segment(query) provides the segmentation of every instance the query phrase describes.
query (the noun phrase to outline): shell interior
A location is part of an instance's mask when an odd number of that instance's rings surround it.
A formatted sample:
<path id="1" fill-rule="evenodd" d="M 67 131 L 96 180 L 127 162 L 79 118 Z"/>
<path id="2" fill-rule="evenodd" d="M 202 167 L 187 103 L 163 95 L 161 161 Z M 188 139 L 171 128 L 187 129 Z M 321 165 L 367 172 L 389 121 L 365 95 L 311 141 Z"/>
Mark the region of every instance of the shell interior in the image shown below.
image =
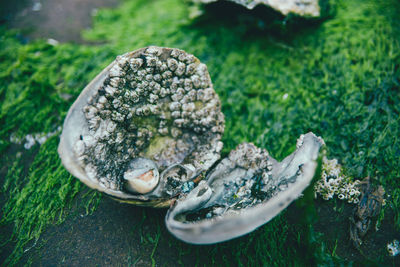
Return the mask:
<path id="1" fill-rule="evenodd" d="M 314 175 L 318 153 L 323 141 L 311 132 L 299 138 L 297 150 L 280 162 L 270 157 L 266 151 L 247 143 L 239 145 L 229 156 L 221 161 L 197 187 L 188 194 L 181 197 L 168 212 L 166 218 L 166 225 L 170 232 L 183 241 L 198 244 L 210 244 L 228 240 L 247 233 L 266 223 L 298 197 L 309 184 Z"/>
<path id="2" fill-rule="evenodd" d="M 220 101 L 213 88 L 206 66 L 193 56 L 181 50 L 157 47 L 147 47 L 118 57 L 86 87 L 71 108 L 65 120 L 59 150 L 63 163 L 70 172 L 89 186 L 121 199 L 128 199 L 144 201 L 165 199 L 169 200 L 177 192 L 167 188 L 181 188 L 191 177 L 183 177 L 181 168 L 173 168 L 168 172 L 163 171 L 175 165 L 183 165 L 185 170 L 191 170 L 191 176 L 209 169 L 219 157 L 222 146 L 220 139 L 224 129 L 224 117 L 220 109 Z"/>

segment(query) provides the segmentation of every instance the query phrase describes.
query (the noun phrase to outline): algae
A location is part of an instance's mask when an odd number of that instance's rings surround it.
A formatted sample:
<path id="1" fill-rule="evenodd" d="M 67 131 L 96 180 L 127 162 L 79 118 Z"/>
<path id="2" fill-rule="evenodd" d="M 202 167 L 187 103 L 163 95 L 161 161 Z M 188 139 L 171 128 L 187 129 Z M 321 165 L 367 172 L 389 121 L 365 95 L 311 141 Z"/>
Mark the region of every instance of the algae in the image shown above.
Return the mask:
<path id="1" fill-rule="evenodd" d="M 93 28 L 82 32 L 87 40 L 106 43 L 101 45 L 60 44 L 54 47 L 41 40 L 23 44 L 18 31 L 0 28 L 0 152 L 3 156 L 0 161 L 3 166 L 1 182 L 4 201 L 1 223 L 13 225 L 12 239 L 14 250 L 4 264 L 17 264 L 25 249 L 31 246 L 49 224 L 61 223 L 75 196 L 85 189 L 62 168 L 56 152 L 57 137 L 50 138 L 42 145 L 27 168 L 13 154 L 16 148 L 26 158 L 26 150 L 14 147 L 9 140 L 12 133 L 20 137 L 37 132 L 51 132 L 61 125 L 69 107 L 87 83 L 117 55 L 149 45 L 177 47 L 195 55 L 207 65 L 215 88 L 221 99 L 226 126 L 223 138 L 225 154 L 241 142 L 256 140 L 256 145 L 267 149 L 278 160 L 295 149 L 291 141 L 304 132 L 312 131 L 323 137 L 327 145 L 329 157 L 338 158 L 352 177 L 372 176 L 377 178 L 376 183 L 381 183 L 391 197 L 383 212 L 396 214 L 389 220 L 399 229 L 400 183 L 400 167 L 398 161 L 400 154 L 400 70 L 400 34 L 400 1 L 348 0 L 335 1 L 335 13 L 322 21 L 308 22 L 286 19 L 251 18 L 249 11 L 228 7 L 223 15 L 210 6 L 200 18 L 194 21 L 188 18 L 188 7 L 179 0 L 151 1 L 125 1 L 115 10 L 99 10 L 94 19 Z M 283 265 L 336 264 L 345 262 L 336 249 L 337 241 L 332 244 L 314 229 L 315 211 L 292 207 L 252 234 L 223 244 L 201 247 L 190 246 L 176 241 L 165 232 L 158 232 L 151 255 L 151 263 L 157 262 L 157 251 L 164 240 L 182 252 L 175 256 L 178 263 L 190 255 L 199 255 L 192 260 L 199 265 L 221 264 L 226 265 Z M 300 221 L 290 219 L 291 209 L 307 218 Z M 385 260 L 382 255 L 375 263 Z"/>

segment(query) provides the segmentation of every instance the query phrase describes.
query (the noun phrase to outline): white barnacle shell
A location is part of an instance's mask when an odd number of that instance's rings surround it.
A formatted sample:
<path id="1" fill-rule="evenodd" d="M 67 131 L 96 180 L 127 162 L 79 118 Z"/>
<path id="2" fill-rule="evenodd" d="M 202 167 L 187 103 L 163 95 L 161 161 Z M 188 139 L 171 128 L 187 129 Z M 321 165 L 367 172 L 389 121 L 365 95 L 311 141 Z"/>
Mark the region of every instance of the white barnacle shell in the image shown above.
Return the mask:
<path id="1" fill-rule="evenodd" d="M 126 181 L 125 188 L 129 191 L 136 193 L 146 194 L 153 190 L 157 186 L 159 179 L 159 173 L 156 164 L 152 161 L 148 159 L 142 158 L 135 158 L 129 165 L 128 169 L 124 172 L 123 177 Z"/>
<path id="2" fill-rule="evenodd" d="M 161 56 L 161 55 L 163 51 L 163 49 L 159 47 L 155 46 L 149 46 L 146 51 L 149 55 L 150 54 L 157 56 Z"/>
<path id="3" fill-rule="evenodd" d="M 147 65 L 151 67 L 155 67 L 157 64 L 157 58 L 153 56 L 148 56 L 147 58 L 146 56 L 146 61 Z"/>
<path id="4" fill-rule="evenodd" d="M 171 52 L 171 57 L 176 58 L 178 58 L 181 53 L 181 50 L 177 49 L 172 49 Z"/>
<path id="5" fill-rule="evenodd" d="M 141 58 L 131 58 L 129 61 L 130 65 L 132 69 L 132 70 L 137 71 L 143 64 L 143 59 Z"/>
<path id="6" fill-rule="evenodd" d="M 114 131 L 117 126 L 117 124 L 115 122 L 111 121 L 109 121 L 107 125 L 106 130 L 110 133 L 114 132 Z"/>
<path id="7" fill-rule="evenodd" d="M 179 76 L 181 76 L 185 73 L 186 69 L 186 65 L 184 64 L 185 63 L 179 62 L 177 67 L 175 71 L 175 73 Z"/>
<path id="8" fill-rule="evenodd" d="M 123 70 L 122 69 L 119 65 L 117 65 L 117 64 L 113 66 L 110 70 L 110 77 L 116 77 L 123 76 L 124 74 Z"/>
<path id="9" fill-rule="evenodd" d="M 114 94 L 117 90 L 115 87 L 108 86 L 107 85 L 104 89 L 108 95 L 113 96 Z"/>
<path id="10" fill-rule="evenodd" d="M 167 60 L 167 63 L 168 67 L 171 71 L 175 71 L 178 67 L 178 63 L 175 59 L 171 58 Z"/>
<path id="11" fill-rule="evenodd" d="M 124 56 L 126 55 L 120 55 L 122 56 L 117 56 L 116 59 L 116 61 L 119 67 L 123 68 L 122 69 L 126 67 L 128 63 L 128 59 L 129 61 L 128 57 Z"/>
<path id="12" fill-rule="evenodd" d="M 176 111 L 180 110 L 181 104 L 178 102 L 171 102 L 169 106 L 169 109 L 172 111 Z"/>
<path id="13" fill-rule="evenodd" d="M 95 107 L 91 106 L 92 107 L 88 107 L 85 111 L 86 111 L 85 115 L 87 119 L 91 119 L 96 116 L 97 112 L 97 109 Z"/>
<path id="14" fill-rule="evenodd" d="M 182 105 L 182 110 L 188 112 L 193 112 L 195 109 L 195 104 L 192 102 L 188 103 L 186 103 Z"/>
<path id="15" fill-rule="evenodd" d="M 186 68 L 186 74 L 189 75 L 193 74 L 194 73 L 196 68 L 196 64 L 188 64 Z"/>
<path id="16" fill-rule="evenodd" d="M 159 82 L 162 80 L 162 76 L 159 74 L 155 74 L 153 77 L 154 81 Z"/>
<path id="17" fill-rule="evenodd" d="M 99 99 L 99 103 L 103 104 L 107 103 L 107 98 L 104 96 L 100 96 Z"/>
<path id="18" fill-rule="evenodd" d="M 88 120 L 88 125 L 90 130 L 92 131 L 96 131 L 99 126 L 101 118 L 97 116 L 94 117 Z"/>

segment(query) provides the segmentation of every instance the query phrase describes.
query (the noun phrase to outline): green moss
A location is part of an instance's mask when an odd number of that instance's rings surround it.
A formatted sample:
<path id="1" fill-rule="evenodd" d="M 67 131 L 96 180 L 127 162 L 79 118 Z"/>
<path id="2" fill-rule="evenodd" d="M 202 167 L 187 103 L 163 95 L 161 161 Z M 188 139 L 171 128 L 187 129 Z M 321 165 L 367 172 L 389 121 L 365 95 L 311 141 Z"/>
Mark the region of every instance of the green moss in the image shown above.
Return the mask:
<path id="1" fill-rule="evenodd" d="M 10 242 L 15 243 L 15 248 L 6 260 L 5 264 L 16 264 L 26 248 L 32 246 L 49 223 L 61 223 L 64 218 L 63 214 L 65 208 L 70 206 L 72 199 L 81 189 L 80 184 L 62 167 L 57 153 L 58 137 L 53 137 L 45 142 L 36 155 L 37 147 L 29 151 L 11 144 L 10 137 L 12 133 L 22 139 L 28 134 L 54 131 L 61 123 L 70 103 L 62 98 L 62 94 L 75 98 L 90 78 L 82 78 L 89 73 L 94 74 L 101 70 L 102 65 L 98 63 L 105 58 L 107 54 L 103 52 L 91 62 L 86 60 L 95 56 L 96 49 L 80 48 L 69 45 L 51 46 L 40 41 L 23 46 L 15 37 L 17 32 L 1 29 L 0 54 L 0 97 L 1 101 L 0 110 L 0 121 L 3 126 L 0 130 L 0 153 L 7 156 L 1 158 L 1 164 L 8 169 L 2 180 L 2 193 L 7 201 L 2 209 L 1 225 L 14 224 L 14 230 L 11 237 L 3 236 L 1 241 L 3 245 L 8 237 Z M 99 195 L 92 192 L 84 197 L 83 204 L 88 212 L 92 211 L 98 201 Z M 15 150 L 21 150 L 15 156 Z"/>
<path id="2" fill-rule="evenodd" d="M 204 16 L 194 21 L 188 19 L 189 8 L 182 1 L 174 0 L 155 1 L 124 1 L 116 10 L 100 10 L 95 17 L 93 29 L 83 32 L 86 39 L 96 41 L 107 41 L 106 45 L 92 46 L 66 44 L 51 46 L 41 41 L 24 45 L 19 42 L 14 31 L 1 29 L 0 53 L 0 152 L 4 154 L 11 149 L 9 139 L 12 132 L 21 137 L 32 132 L 49 132 L 61 125 L 68 108 L 85 85 L 117 55 L 149 45 L 177 47 L 195 55 L 208 66 L 215 89 L 220 96 L 226 120 L 226 130 L 223 138 L 225 155 L 240 142 L 249 141 L 268 149 L 272 156 L 281 159 L 294 150 L 297 137 L 302 133 L 312 131 L 324 137 L 330 157 L 337 157 L 352 177 L 361 177 L 369 175 L 377 179 L 393 197 L 388 200 L 387 208 L 392 208 L 396 214 L 394 223 L 400 227 L 398 211 L 400 200 L 398 191 L 400 172 L 398 161 L 400 154 L 400 97 L 399 93 L 400 35 L 400 3 L 394 0 L 386 1 L 360 0 L 336 1 L 336 14 L 324 21 L 293 23 L 286 27 L 286 21 L 250 16 L 251 12 L 228 7 L 223 14 L 207 7 Z M 30 240 L 36 240 L 46 225 L 58 219 L 81 187 L 61 166 L 56 152 L 57 138 L 53 137 L 41 147 L 26 175 L 20 161 L 2 159 L 8 170 L 4 184 L 6 199 L 3 223 L 14 223 L 15 256 L 19 256 Z M 302 221 L 295 225 L 286 222 L 286 212 L 252 234 L 230 242 L 213 246 L 197 247 L 180 244 L 182 251 L 190 251 L 199 254 L 207 253 L 211 257 L 200 264 L 224 263 L 231 265 L 233 261 L 239 265 L 291 265 L 335 261 L 334 253 L 327 254 L 320 236 L 312 230 L 312 221 Z"/>
<path id="3" fill-rule="evenodd" d="M 74 197 L 81 189 L 81 184 L 67 172 L 61 164 L 57 153 L 58 137 L 51 137 L 48 141 L 43 144 L 34 159 L 26 176 L 22 175 L 24 166 L 21 163 L 22 156 L 20 152 L 9 170 L 5 178 L 5 183 L 2 191 L 7 195 L 8 200 L 3 209 L 3 216 L 0 222 L 1 224 L 14 223 L 14 232 L 9 241 L 15 241 L 15 248 L 4 264 L 15 264 L 21 256 L 28 245 L 36 242 L 46 226 L 50 223 L 60 224 L 64 219 L 64 209 L 68 207 Z M 87 211 L 89 211 L 91 205 L 97 202 L 99 195 L 92 192 L 86 203 Z"/>

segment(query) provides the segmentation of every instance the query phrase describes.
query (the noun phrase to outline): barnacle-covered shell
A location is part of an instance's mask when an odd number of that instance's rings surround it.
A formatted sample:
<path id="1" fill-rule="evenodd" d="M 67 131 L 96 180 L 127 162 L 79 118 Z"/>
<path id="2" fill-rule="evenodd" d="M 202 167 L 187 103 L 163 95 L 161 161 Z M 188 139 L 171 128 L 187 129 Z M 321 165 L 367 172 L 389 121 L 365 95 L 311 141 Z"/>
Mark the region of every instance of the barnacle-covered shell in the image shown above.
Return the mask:
<path id="1" fill-rule="evenodd" d="M 181 50 L 157 47 L 148 47 L 120 56 L 98 75 L 82 92 L 70 109 L 65 120 L 58 150 L 63 163 L 67 170 L 87 185 L 124 202 L 155 207 L 165 207 L 176 201 L 167 214 L 165 223 L 172 234 L 187 242 L 201 244 L 221 242 L 248 233 L 273 218 L 292 201 L 297 198 L 308 185 L 314 174 L 318 152 L 323 140 L 310 133 L 303 136 L 297 142 L 297 150 L 281 162 L 274 160 L 267 151 L 248 143 L 241 144 L 213 168 L 214 163 L 219 160 L 222 147 L 221 136 L 224 130 L 224 120 L 219 99 L 213 89 L 206 66 L 193 56 Z"/>
<path id="2" fill-rule="evenodd" d="M 302 192 L 309 184 L 314 175 L 317 163 L 316 159 L 323 140 L 311 133 L 307 133 L 299 139 L 296 151 L 287 157 L 282 162 L 278 162 L 270 156 L 266 150 L 258 148 L 252 144 L 246 143 L 240 145 L 218 164 L 198 186 L 185 196 L 182 196 L 168 212 L 166 218 L 166 226 L 172 234 L 184 241 L 196 244 L 211 244 L 231 239 L 248 233 L 269 221 L 283 210 L 294 200 L 300 196 Z"/>
<path id="3" fill-rule="evenodd" d="M 70 109 L 66 117 L 58 151 L 63 163 L 67 170 L 87 185 L 121 200 L 137 204 L 157 206 L 165 206 L 177 191 L 167 188 L 178 188 L 203 171 L 208 170 L 219 157 L 222 146 L 220 139 L 224 129 L 224 117 L 220 110 L 220 101 L 213 88 L 206 66 L 195 57 L 181 50 L 151 46 L 119 56 L 94 79 L 82 92 Z M 188 171 L 183 180 L 182 170 Z M 171 172 L 179 170 L 179 175 Z"/>
<path id="4" fill-rule="evenodd" d="M 301 16 L 320 17 L 320 11 L 319 0 L 227 0 L 241 5 L 249 9 L 253 9 L 255 6 L 263 4 L 269 6 L 274 9 L 280 12 L 284 15 L 288 15 L 289 13 L 293 13 Z M 209 3 L 219 1 L 217 0 L 191 0 L 194 2 L 205 3 Z"/>

